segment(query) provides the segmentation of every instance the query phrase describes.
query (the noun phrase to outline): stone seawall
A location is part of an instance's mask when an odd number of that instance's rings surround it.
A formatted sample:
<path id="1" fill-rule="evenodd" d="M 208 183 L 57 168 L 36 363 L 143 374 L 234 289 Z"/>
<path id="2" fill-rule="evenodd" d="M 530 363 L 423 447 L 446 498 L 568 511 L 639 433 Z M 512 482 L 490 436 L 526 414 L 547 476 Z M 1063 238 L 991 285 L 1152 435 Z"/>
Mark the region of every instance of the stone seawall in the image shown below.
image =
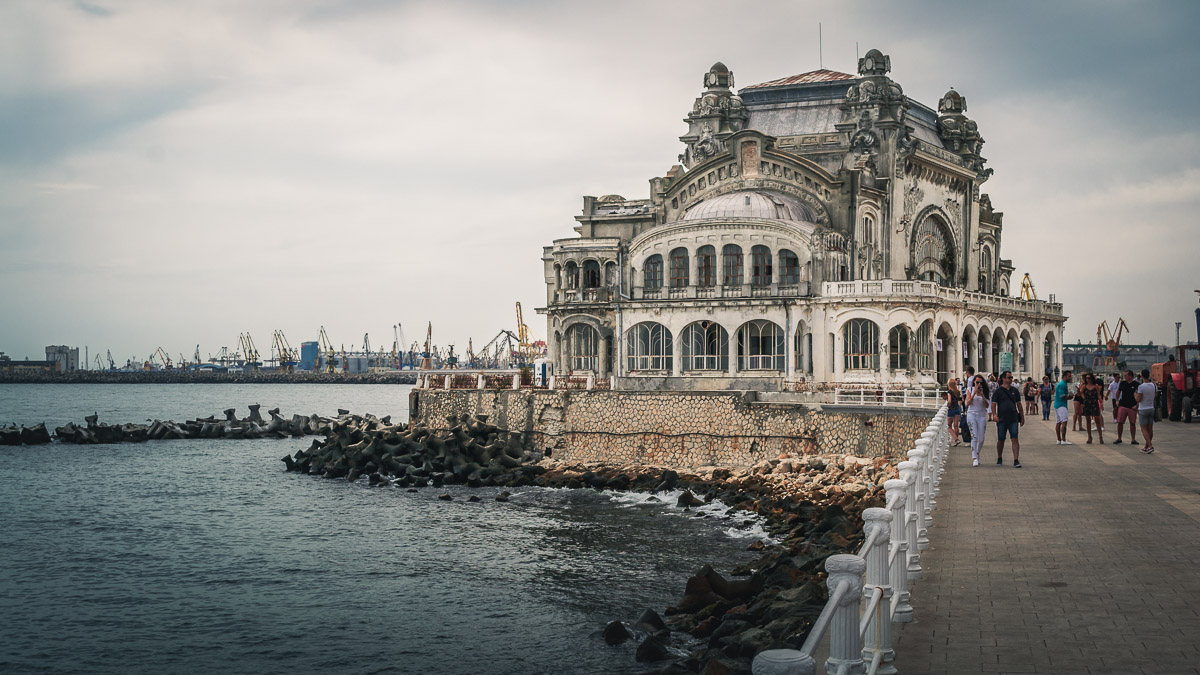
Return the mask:
<path id="1" fill-rule="evenodd" d="M 448 416 L 487 414 L 489 422 L 509 431 L 523 433 L 526 449 L 549 449 L 555 459 L 566 461 L 620 463 L 692 468 L 704 466 L 745 467 L 784 455 L 850 455 L 899 459 L 929 422 L 933 410 L 772 403 L 758 402 L 754 392 L 672 392 L 505 390 L 413 390 L 409 403 L 413 421 L 444 428 Z"/>

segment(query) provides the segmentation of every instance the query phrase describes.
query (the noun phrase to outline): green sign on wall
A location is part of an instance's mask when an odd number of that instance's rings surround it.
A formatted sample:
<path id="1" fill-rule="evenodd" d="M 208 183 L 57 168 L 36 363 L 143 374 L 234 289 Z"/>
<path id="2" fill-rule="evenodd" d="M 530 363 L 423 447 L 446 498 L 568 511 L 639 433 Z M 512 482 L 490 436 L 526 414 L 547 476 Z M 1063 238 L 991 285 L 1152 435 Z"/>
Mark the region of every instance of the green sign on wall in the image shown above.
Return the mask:
<path id="1" fill-rule="evenodd" d="M 1009 371 L 1013 371 L 1013 352 L 1009 351 L 1000 352 L 999 357 L 998 372 Z"/>

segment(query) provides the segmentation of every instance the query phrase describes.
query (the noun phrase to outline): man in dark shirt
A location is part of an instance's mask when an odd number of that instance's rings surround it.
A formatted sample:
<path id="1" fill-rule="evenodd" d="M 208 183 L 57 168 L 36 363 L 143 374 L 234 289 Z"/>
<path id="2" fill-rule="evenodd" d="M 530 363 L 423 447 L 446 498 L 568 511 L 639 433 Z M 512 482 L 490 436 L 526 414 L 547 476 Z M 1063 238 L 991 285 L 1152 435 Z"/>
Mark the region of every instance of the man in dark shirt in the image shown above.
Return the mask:
<path id="1" fill-rule="evenodd" d="M 1011 435 L 1015 468 L 1020 468 L 1018 432 L 1020 426 L 1024 425 L 1024 416 L 1021 405 L 1021 395 L 1019 390 L 1013 386 L 1013 378 L 1010 371 L 1003 371 L 1000 380 L 1001 386 L 997 387 L 993 393 L 991 399 L 996 416 L 998 431 L 997 456 L 997 465 L 1003 465 L 1003 453 L 1006 437 Z"/>
<path id="2" fill-rule="evenodd" d="M 1136 424 L 1138 404 L 1136 397 L 1139 384 L 1135 381 L 1132 370 L 1125 370 L 1123 381 L 1118 385 L 1117 402 L 1117 412 L 1118 434 L 1114 444 L 1121 444 L 1124 425 L 1128 420 L 1130 431 L 1130 444 L 1138 445 L 1136 438 Z"/>

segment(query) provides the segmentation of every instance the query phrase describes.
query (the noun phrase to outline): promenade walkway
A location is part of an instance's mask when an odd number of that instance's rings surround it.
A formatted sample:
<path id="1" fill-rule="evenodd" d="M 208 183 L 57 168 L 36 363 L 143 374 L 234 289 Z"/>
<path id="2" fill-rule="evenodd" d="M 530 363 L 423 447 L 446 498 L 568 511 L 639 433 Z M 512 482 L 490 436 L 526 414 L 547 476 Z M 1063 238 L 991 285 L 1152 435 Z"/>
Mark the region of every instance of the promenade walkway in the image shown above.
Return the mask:
<path id="1" fill-rule="evenodd" d="M 1037 416 L 1022 428 L 1021 470 L 1013 467 L 1010 447 L 1003 467 L 995 465 L 995 427 L 990 425 L 981 467 L 972 468 L 969 447 L 951 448 L 929 537 L 932 547 L 920 557 L 925 576 L 914 588 L 915 621 L 898 630 L 896 664 L 901 673 L 986 673 L 1121 674 L 1200 674 L 1200 424 L 1156 423 L 1155 452 L 1149 456 L 1129 444 L 1111 445 L 1116 425 L 1107 421 L 1106 445 L 1085 445 L 1086 433 L 1069 432 L 1073 446 L 1055 446 L 1053 424 Z"/>

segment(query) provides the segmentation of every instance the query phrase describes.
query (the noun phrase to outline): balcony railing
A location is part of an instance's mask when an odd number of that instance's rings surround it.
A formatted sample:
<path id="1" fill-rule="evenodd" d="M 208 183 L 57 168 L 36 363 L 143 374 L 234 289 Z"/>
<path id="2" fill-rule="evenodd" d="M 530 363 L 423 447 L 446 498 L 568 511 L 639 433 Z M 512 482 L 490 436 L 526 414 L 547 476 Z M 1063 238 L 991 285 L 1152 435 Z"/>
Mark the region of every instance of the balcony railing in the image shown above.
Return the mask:
<path id="1" fill-rule="evenodd" d="M 947 288 L 933 282 L 917 281 L 879 280 L 881 281 L 868 281 L 828 282 L 823 284 L 822 295 L 828 297 L 888 297 L 903 296 L 934 297 L 953 302 L 964 302 L 980 307 L 1062 315 L 1062 304 L 1040 300 L 1031 300 L 980 293 L 958 288 Z"/>
<path id="2" fill-rule="evenodd" d="M 811 294 L 809 281 L 801 281 L 793 284 L 774 284 L 766 286 L 755 286 L 751 284 L 714 286 L 689 286 L 677 288 L 669 288 L 651 289 L 639 287 L 633 289 L 632 300 L 660 300 L 664 298 L 675 300 L 690 299 L 739 298 L 753 297 L 758 298 L 776 298 L 803 297 Z M 570 296 L 564 296 L 567 302 L 571 302 Z"/>

